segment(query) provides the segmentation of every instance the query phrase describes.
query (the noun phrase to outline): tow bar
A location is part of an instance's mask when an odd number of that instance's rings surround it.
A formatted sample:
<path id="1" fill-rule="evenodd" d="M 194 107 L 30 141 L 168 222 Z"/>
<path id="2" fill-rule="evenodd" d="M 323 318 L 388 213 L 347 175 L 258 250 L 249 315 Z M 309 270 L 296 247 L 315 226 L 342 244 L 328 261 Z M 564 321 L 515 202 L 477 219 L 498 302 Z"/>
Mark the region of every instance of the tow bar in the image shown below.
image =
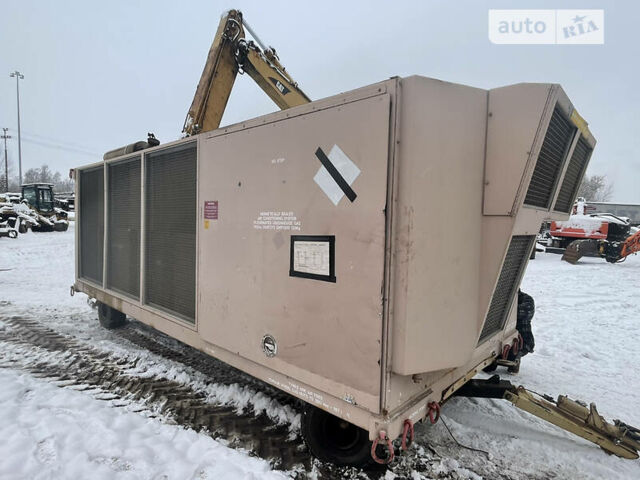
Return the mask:
<path id="1" fill-rule="evenodd" d="M 522 386 L 516 386 L 505 380 L 501 380 L 497 374 L 486 380 L 473 379 L 469 381 L 455 392 L 454 396 L 506 399 L 517 407 L 544 420 L 600 446 L 606 452 L 626 459 L 638 459 L 640 447 L 640 430 L 617 420 L 609 424 L 597 411 L 596 406 L 593 402 L 587 407 L 586 403 L 570 399 L 562 394 L 555 400 L 550 396 L 537 394 L 528 390 Z"/>

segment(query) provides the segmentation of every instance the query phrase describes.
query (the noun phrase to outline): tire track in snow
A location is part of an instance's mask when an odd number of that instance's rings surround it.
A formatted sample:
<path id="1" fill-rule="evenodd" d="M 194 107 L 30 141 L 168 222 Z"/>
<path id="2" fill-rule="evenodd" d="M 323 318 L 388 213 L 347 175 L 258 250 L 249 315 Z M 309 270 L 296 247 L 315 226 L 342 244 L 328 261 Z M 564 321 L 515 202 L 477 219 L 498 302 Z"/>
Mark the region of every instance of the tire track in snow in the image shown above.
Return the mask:
<path id="1" fill-rule="evenodd" d="M 217 440 L 224 440 L 230 447 L 244 449 L 271 462 L 275 468 L 287 470 L 310 467 L 310 456 L 300 440 L 292 437 L 288 424 L 278 424 L 263 413 L 256 415 L 252 408 L 240 413 L 235 406 L 208 403 L 205 392 L 195 391 L 191 386 L 167 378 L 142 376 L 136 371 L 138 359 L 118 358 L 113 355 L 82 344 L 72 338 L 60 334 L 35 321 L 19 317 L 3 318 L 6 327 L 0 331 L 0 342 L 6 343 L 0 355 L 4 367 L 18 367 L 36 376 L 47 379 L 62 387 L 91 391 L 96 398 L 122 402 L 118 406 L 140 406 L 151 416 L 208 434 Z M 20 347 L 12 350 L 11 345 Z M 100 397 L 110 393 L 108 398 Z"/>
<path id="2" fill-rule="evenodd" d="M 263 413 L 258 414 L 250 407 L 241 412 L 235 405 L 215 404 L 207 401 L 206 394 L 190 385 L 156 375 L 145 376 L 148 361 L 95 348 L 74 337 L 59 333 L 34 320 L 22 317 L 0 318 L 0 345 L 4 344 L 0 356 L 0 367 L 19 368 L 62 387 L 87 392 L 97 399 L 113 402 L 113 406 L 127 408 L 160 420 L 181 425 L 212 437 L 233 448 L 243 449 L 270 462 L 277 469 L 288 470 L 293 478 L 374 479 L 386 478 L 385 470 L 375 466 L 365 469 L 338 467 L 313 460 L 299 438 L 292 438 L 289 424 L 279 424 Z M 276 399 L 282 404 L 297 408 L 295 399 L 201 352 L 183 345 L 136 322 L 129 322 L 126 327 L 110 333 L 154 354 L 189 367 L 208 376 L 215 384 L 226 385 L 243 384 Z M 430 478 L 444 479 L 483 478 L 454 461 L 455 455 L 432 455 L 417 443 L 411 450 L 398 458 L 389 472 L 395 480 L 420 478 L 418 471 Z M 495 465 L 485 465 L 489 478 L 510 480 L 523 478 L 502 471 Z M 423 433 L 420 444 L 428 445 Z"/>

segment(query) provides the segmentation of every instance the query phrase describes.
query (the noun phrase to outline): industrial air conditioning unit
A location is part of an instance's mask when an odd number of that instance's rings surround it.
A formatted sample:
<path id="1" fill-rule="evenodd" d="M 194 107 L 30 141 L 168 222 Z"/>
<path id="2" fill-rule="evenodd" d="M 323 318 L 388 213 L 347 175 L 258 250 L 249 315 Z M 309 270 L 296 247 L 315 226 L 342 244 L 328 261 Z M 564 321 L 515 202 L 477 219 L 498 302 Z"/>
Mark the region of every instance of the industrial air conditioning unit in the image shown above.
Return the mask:
<path id="1" fill-rule="evenodd" d="M 367 440 L 398 437 L 406 421 L 415 422 L 427 417 L 432 405 L 442 403 L 477 372 L 495 362 L 505 347 L 517 342 L 515 297 L 542 222 L 567 219 L 596 141 L 559 84 L 522 84 L 486 90 L 416 76 L 393 79 L 314 102 L 76 169 L 77 233 L 76 290 L 95 298 L 106 308 L 128 315 L 260 379 L 368 433 Z"/>

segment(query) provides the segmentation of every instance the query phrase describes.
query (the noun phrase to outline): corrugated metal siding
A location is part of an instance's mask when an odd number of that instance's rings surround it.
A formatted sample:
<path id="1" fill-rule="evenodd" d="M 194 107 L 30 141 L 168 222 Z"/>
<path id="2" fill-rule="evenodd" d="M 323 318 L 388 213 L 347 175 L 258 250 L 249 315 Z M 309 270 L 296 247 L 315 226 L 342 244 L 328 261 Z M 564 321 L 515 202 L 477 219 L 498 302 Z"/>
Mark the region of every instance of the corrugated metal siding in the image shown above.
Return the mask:
<path id="1" fill-rule="evenodd" d="M 587 143 L 583 138 L 580 138 L 577 143 L 568 166 L 553 210 L 569 213 L 573 206 L 580 182 L 583 176 L 593 149 Z"/>
<path id="2" fill-rule="evenodd" d="M 512 237 L 489 308 L 480 337 L 480 342 L 499 331 L 503 328 L 522 275 L 528 260 L 535 237 L 534 235 L 517 235 Z"/>
<path id="3" fill-rule="evenodd" d="M 104 233 L 104 172 L 102 166 L 94 169 L 80 171 L 80 216 L 79 220 L 80 226 L 80 267 L 79 271 L 80 277 L 90 280 L 100 285 L 103 283 L 103 255 Z"/>
<path id="4" fill-rule="evenodd" d="M 146 156 L 145 213 L 145 303 L 164 309 L 189 321 L 195 322 L 196 238 L 197 205 L 196 188 L 197 165 L 196 160 L 196 144 L 191 144 L 172 149 L 155 152 Z"/>
<path id="5" fill-rule="evenodd" d="M 556 180 L 561 171 L 566 154 L 574 136 L 576 128 L 564 115 L 557 106 L 552 115 L 528 189 L 524 202 L 527 205 L 543 208 L 548 208 L 552 197 Z"/>
<path id="6" fill-rule="evenodd" d="M 107 286 L 112 289 L 139 299 L 140 287 L 140 231 L 141 217 L 140 213 L 141 203 L 141 171 L 140 156 L 134 159 L 108 165 L 108 219 L 107 268 Z"/>

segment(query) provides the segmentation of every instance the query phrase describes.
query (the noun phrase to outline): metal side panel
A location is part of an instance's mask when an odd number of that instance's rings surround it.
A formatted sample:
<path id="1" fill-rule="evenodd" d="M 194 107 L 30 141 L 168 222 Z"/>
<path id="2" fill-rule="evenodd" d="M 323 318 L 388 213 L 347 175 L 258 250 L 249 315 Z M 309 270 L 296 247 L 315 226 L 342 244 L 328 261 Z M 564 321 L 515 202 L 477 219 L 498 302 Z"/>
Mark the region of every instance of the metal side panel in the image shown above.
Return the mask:
<path id="1" fill-rule="evenodd" d="M 305 115 L 203 140 L 200 153 L 200 216 L 198 330 L 206 341 L 307 384 L 375 412 L 379 410 L 381 368 L 385 215 L 390 107 L 390 94 L 382 94 Z"/>
<path id="2" fill-rule="evenodd" d="M 483 215 L 510 216 L 515 215 L 524 196 L 530 175 L 543 141 L 544 132 L 552 114 L 558 91 L 553 84 L 518 84 L 490 90 L 488 94 L 487 128 L 484 182 Z"/>
<path id="3" fill-rule="evenodd" d="M 195 143 L 189 143 L 163 150 L 157 150 L 145 156 L 145 282 L 144 303 L 168 312 L 190 323 L 195 323 L 196 235 L 197 203 L 196 205 L 197 149 Z"/>
<path id="4" fill-rule="evenodd" d="M 140 292 L 140 205 L 141 201 L 140 194 L 141 174 L 140 155 L 132 159 L 108 165 L 108 203 L 107 262 L 107 288 L 124 293 L 138 299 Z"/>
<path id="5" fill-rule="evenodd" d="M 481 225 L 480 207 L 482 200 L 487 101 L 486 91 L 446 82 L 418 77 L 402 79 L 402 99 L 400 117 L 398 173 L 392 234 L 394 271 L 391 368 L 394 373 L 408 375 L 460 366 L 468 361 L 477 341 L 477 326 L 474 320 L 478 295 L 480 244 L 477 240 Z"/>
<path id="6" fill-rule="evenodd" d="M 102 165 L 98 167 L 79 171 L 80 193 L 79 199 L 81 211 L 79 219 L 80 239 L 79 237 L 80 255 L 79 276 L 102 286 L 103 281 L 103 257 L 104 235 L 104 169 Z"/>

